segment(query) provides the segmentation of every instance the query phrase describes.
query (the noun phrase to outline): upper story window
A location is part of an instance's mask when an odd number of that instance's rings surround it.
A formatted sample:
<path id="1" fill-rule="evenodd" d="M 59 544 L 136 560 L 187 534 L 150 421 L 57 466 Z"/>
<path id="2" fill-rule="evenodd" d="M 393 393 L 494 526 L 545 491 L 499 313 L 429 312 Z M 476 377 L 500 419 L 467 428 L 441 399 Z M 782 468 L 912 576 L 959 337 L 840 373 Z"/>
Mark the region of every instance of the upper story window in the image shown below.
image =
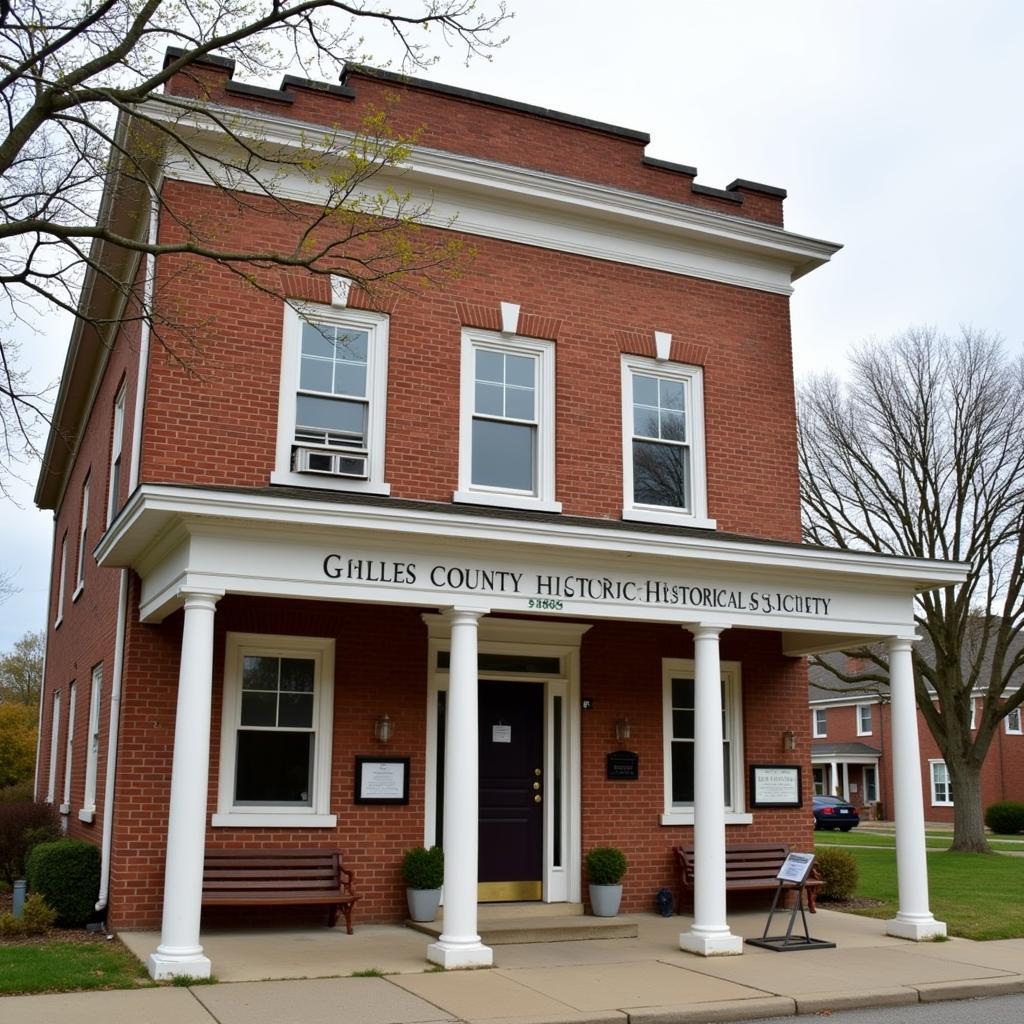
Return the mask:
<path id="1" fill-rule="evenodd" d="M 114 410 L 110 465 L 109 489 L 106 521 L 109 524 L 117 510 L 119 497 L 122 466 L 125 401 L 125 386 L 123 382 L 114 401 Z"/>
<path id="2" fill-rule="evenodd" d="M 1007 734 L 1018 735 L 1022 735 L 1022 719 L 1021 708 L 1017 707 L 1008 714 L 1005 719 L 1005 728 Z"/>
<path id="3" fill-rule="evenodd" d="M 715 522 L 707 517 L 703 408 L 703 376 L 701 368 L 634 356 L 624 356 L 622 363 L 623 462 L 623 518 L 641 521 L 715 528 Z"/>
<path id="4" fill-rule="evenodd" d="M 856 707 L 857 715 L 857 736 L 868 736 L 872 734 L 872 706 L 869 704 L 861 704 Z"/>
<path id="5" fill-rule="evenodd" d="M 56 613 L 55 622 L 55 626 L 59 626 L 62 622 L 64 610 L 64 598 L 66 583 L 67 561 L 67 545 L 68 537 L 66 531 L 61 541 Z"/>
<path id="6" fill-rule="evenodd" d="M 661 820 L 663 824 L 693 824 L 695 776 L 695 699 L 694 662 L 689 660 L 665 659 L 663 663 L 663 719 L 665 811 Z M 736 824 L 749 822 L 749 816 L 744 813 L 744 794 L 740 668 L 738 663 L 723 662 L 721 666 L 722 678 L 722 716 L 724 779 L 724 801 L 728 822 Z"/>
<path id="7" fill-rule="evenodd" d="M 554 344 L 550 341 L 513 337 L 482 331 L 466 331 L 463 336 L 461 380 L 460 459 L 459 488 L 454 497 L 455 501 L 560 512 L 561 506 L 554 499 Z"/>
<path id="8" fill-rule="evenodd" d="M 218 810 L 213 825 L 248 826 L 333 827 L 337 818 L 330 813 L 330 781 L 333 714 L 334 641 L 330 639 L 228 633 L 222 718 Z"/>
<path id="9" fill-rule="evenodd" d="M 364 311 L 302 304 L 286 304 L 285 314 L 276 458 L 272 483 L 386 494 L 391 490 L 384 480 L 388 345 L 388 317 Z"/>
<path id="10" fill-rule="evenodd" d="M 84 576 L 86 561 L 86 554 L 88 534 L 88 522 L 90 498 L 90 479 L 88 476 L 83 485 L 81 507 L 81 514 L 76 577 L 76 585 L 72 600 L 77 598 L 84 588 Z"/>
<path id="11" fill-rule="evenodd" d="M 823 738 L 827 736 L 827 711 L 823 708 L 817 708 L 812 711 L 812 734 L 814 738 Z"/>

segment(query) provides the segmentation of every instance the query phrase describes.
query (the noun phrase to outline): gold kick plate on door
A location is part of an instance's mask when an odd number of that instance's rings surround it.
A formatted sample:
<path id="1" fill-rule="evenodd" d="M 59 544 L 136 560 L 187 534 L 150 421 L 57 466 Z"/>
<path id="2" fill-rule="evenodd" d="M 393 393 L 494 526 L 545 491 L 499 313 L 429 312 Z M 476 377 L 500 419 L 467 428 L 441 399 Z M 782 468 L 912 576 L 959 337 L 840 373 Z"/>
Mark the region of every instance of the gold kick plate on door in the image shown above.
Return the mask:
<path id="1" fill-rule="evenodd" d="M 542 899 L 542 881 L 518 881 L 478 883 L 478 902 L 500 902 L 538 900 Z"/>

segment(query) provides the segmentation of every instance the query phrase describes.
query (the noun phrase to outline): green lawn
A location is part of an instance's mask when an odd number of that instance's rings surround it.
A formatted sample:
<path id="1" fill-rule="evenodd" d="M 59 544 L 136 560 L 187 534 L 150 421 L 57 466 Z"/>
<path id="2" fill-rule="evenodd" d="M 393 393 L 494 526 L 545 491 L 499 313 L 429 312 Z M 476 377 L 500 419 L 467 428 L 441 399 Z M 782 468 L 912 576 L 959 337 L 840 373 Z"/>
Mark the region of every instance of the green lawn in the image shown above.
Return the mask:
<path id="1" fill-rule="evenodd" d="M 930 851 L 927 856 L 931 910 L 937 919 L 946 922 L 950 934 L 977 940 L 1024 938 L 1024 858 Z M 883 905 L 850 911 L 865 916 L 887 918 L 895 916 L 898 906 L 895 850 L 865 848 L 849 850 L 858 862 L 860 877 L 856 895 L 861 898 L 881 900 Z"/>
<path id="2" fill-rule="evenodd" d="M 816 845 L 822 846 L 891 847 L 895 846 L 895 834 L 880 834 L 876 832 L 863 832 L 855 830 L 847 833 L 836 831 L 815 832 Z M 1024 839 L 1002 839 L 989 837 L 989 843 L 993 850 L 1024 853 Z M 926 844 L 929 849 L 947 850 L 952 842 L 952 833 L 926 833 Z"/>
<path id="3" fill-rule="evenodd" d="M 58 942 L 49 944 L 0 945 L 0 994 L 53 992 L 94 989 L 135 988 L 148 983 L 145 967 L 119 943 L 86 943 Z"/>

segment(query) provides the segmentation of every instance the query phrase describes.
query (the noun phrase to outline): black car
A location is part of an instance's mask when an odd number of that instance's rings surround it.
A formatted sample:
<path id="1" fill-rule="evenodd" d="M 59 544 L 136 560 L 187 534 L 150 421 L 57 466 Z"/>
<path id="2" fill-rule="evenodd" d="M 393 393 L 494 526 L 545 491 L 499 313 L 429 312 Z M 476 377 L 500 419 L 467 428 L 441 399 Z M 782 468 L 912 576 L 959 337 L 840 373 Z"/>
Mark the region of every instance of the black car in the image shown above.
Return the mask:
<path id="1" fill-rule="evenodd" d="M 858 825 L 860 820 L 857 808 L 853 805 L 837 797 L 815 795 L 813 799 L 814 828 L 818 830 L 840 830 L 846 832 Z"/>

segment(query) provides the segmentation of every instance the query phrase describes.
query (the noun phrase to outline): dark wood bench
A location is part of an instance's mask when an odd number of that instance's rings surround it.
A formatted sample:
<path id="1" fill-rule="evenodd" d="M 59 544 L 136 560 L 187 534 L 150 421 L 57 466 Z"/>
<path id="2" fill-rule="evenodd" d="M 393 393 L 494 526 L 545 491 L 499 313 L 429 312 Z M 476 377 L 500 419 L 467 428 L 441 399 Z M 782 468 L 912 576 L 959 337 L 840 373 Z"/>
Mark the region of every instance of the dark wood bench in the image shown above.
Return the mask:
<path id="1" fill-rule="evenodd" d="M 202 906 L 267 906 L 319 904 L 328 906 L 328 925 L 334 928 L 340 915 L 344 913 L 348 935 L 352 933 L 351 912 L 359 897 L 354 893 L 352 872 L 342 867 L 340 852 L 336 850 L 301 849 L 297 850 L 209 850 L 205 851 Z"/>
<path id="2" fill-rule="evenodd" d="M 734 844 L 726 847 L 726 892 L 774 891 L 778 885 L 777 874 L 791 849 L 785 844 Z M 680 879 L 680 907 L 687 906 L 691 908 L 694 885 L 694 846 L 675 846 L 674 850 Z M 811 913 L 816 913 L 816 894 L 822 883 L 820 872 L 814 863 L 810 877 L 803 883 Z M 795 884 L 785 883 L 784 888 L 792 890 L 796 888 Z"/>

